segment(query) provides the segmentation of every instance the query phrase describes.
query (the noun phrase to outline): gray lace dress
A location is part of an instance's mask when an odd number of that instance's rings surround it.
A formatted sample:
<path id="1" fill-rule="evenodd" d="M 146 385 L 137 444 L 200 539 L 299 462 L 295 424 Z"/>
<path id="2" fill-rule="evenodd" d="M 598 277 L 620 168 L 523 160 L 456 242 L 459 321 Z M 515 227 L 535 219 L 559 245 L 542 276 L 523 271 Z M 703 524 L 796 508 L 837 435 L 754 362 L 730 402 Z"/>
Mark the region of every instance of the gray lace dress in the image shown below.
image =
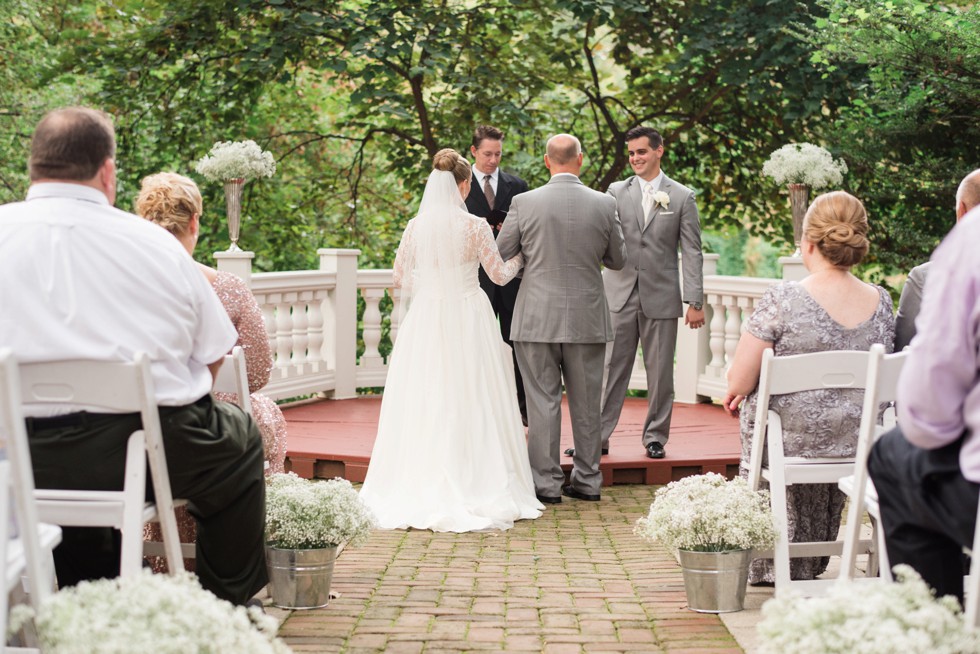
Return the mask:
<path id="1" fill-rule="evenodd" d="M 769 288 L 746 323 L 747 331 L 760 339 L 774 343 L 774 353 L 778 356 L 833 350 L 869 350 L 874 343 L 882 343 L 888 352 L 892 351 L 894 336 L 893 304 L 888 292 L 879 286 L 880 301 L 875 313 L 866 321 L 851 329 L 846 329 L 835 321 L 798 282 L 784 282 Z M 782 417 L 786 456 L 849 456 L 854 454 L 862 409 L 863 391 L 835 389 L 803 392 L 773 397 L 769 406 Z M 835 540 L 839 530 L 845 497 L 836 485 L 818 485 L 792 486 L 787 489 L 789 541 L 796 542 Z M 747 477 L 756 406 L 756 390 L 747 397 L 740 415 L 741 449 L 740 476 Z M 830 557 L 791 558 L 791 579 L 812 579 L 824 572 Z M 774 583 L 774 570 L 771 559 L 756 559 L 751 563 L 749 583 Z"/>

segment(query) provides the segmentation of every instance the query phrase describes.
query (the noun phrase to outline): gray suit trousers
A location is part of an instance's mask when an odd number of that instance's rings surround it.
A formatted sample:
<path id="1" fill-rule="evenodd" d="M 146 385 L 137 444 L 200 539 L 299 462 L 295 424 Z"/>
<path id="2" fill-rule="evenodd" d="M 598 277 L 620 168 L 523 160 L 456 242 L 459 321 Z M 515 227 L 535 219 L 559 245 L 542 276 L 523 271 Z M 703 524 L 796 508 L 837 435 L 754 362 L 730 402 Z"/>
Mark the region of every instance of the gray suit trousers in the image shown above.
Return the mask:
<path id="1" fill-rule="evenodd" d="M 528 452 L 536 494 L 560 498 L 564 477 L 560 464 L 561 407 L 563 376 L 567 393 L 572 425 L 575 453 L 570 483 L 578 492 L 599 495 L 602 479 L 599 464 L 601 454 L 600 409 L 603 361 L 606 343 L 554 343 L 514 342 L 515 350 L 524 378 L 528 412 Z"/>
<path id="2" fill-rule="evenodd" d="M 643 446 L 656 442 L 664 445 L 668 442 L 674 395 L 673 372 L 678 323 L 678 318 L 660 319 L 647 318 L 640 308 L 638 288 L 635 284 L 631 294 L 621 311 L 611 313 L 614 336 L 607 365 L 607 381 L 603 396 L 601 415 L 602 447 L 608 449 L 610 436 L 618 424 L 632 373 L 638 342 L 642 344 L 642 348 L 648 388 L 648 410 L 642 433 Z"/>

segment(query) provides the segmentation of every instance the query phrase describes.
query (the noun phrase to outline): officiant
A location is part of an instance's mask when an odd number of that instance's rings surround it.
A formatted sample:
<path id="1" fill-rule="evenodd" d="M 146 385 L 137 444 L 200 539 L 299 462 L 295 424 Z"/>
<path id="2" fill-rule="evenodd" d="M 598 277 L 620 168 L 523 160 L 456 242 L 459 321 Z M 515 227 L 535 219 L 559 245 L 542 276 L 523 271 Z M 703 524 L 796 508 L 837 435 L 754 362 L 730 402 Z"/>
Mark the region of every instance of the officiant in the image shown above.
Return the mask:
<path id="1" fill-rule="evenodd" d="M 472 214 L 486 219 L 490 225 L 496 238 L 503 225 L 513 197 L 528 190 L 528 185 L 524 180 L 499 169 L 502 153 L 503 132 L 498 128 L 487 125 L 480 125 L 475 129 L 472 141 L 471 152 L 474 160 L 470 190 L 466 200 L 467 210 Z M 521 280 L 519 276 L 503 286 L 497 286 L 480 267 L 479 272 L 479 284 L 488 296 L 495 314 L 499 320 L 501 336 L 513 348 L 510 336 L 513 311 Z M 527 409 L 523 382 L 516 356 L 512 355 L 518 403 L 524 426 L 527 426 Z"/>

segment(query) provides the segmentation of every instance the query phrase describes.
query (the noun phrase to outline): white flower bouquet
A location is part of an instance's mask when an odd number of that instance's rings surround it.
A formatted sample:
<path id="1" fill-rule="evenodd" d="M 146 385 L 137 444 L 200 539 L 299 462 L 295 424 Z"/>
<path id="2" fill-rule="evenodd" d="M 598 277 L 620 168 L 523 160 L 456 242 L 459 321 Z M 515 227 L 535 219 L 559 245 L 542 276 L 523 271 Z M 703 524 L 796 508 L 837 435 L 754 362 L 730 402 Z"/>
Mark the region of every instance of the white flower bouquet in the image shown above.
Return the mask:
<path id="1" fill-rule="evenodd" d="M 315 549 L 344 544 L 355 547 L 364 543 L 376 525 L 374 516 L 362 501 L 358 493 L 348 481 L 338 478 L 324 481 L 306 480 L 292 473 L 270 475 L 267 481 L 266 494 L 266 540 L 269 545 L 283 549 Z"/>
<path id="2" fill-rule="evenodd" d="M 709 474 L 687 477 L 671 483 L 657 491 L 647 517 L 638 520 L 633 532 L 647 540 L 661 543 L 672 550 L 678 549 L 702 552 L 717 552 L 757 548 L 771 548 L 775 541 L 776 535 L 767 491 L 752 491 L 744 479 L 738 478 L 729 481 L 719 474 Z"/>
<path id="3" fill-rule="evenodd" d="M 219 142 L 214 145 L 207 156 L 198 161 L 196 167 L 197 172 L 212 182 L 222 182 L 235 179 L 249 180 L 259 177 L 270 177 L 276 172 L 276 163 L 271 153 L 264 151 L 252 140 L 235 142 Z"/>
<path id="4" fill-rule="evenodd" d="M 835 161 L 826 149 L 809 143 L 788 144 L 771 153 L 770 157 L 763 166 L 762 171 L 764 175 L 771 177 L 779 184 L 806 184 L 815 190 L 832 184 L 837 185 L 842 182 L 844 173 L 848 170 L 845 162 L 840 159 Z"/>
<path id="5" fill-rule="evenodd" d="M 183 572 L 173 576 L 144 572 L 132 577 L 83 582 L 54 594 L 42 604 L 36 623 L 41 649 L 48 654 L 125 654 L 133 652 L 154 652 L 160 654 L 184 654 L 188 652 L 234 652 L 244 654 L 285 654 L 292 650 L 276 636 L 279 622 L 256 608 L 237 607 L 202 588 L 193 574 Z M 12 622 L 22 623 L 32 615 L 30 607 L 18 606 L 12 612 Z"/>
<path id="6" fill-rule="evenodd" d="M 854 582 L 833 585 L 825 596 L 804 599 L 797 596 L 772 599 L 764 604 L 762 610 L 763 619 L 757 626 L 763 654 L 800 654 L 818 652 L 825 654 L 960 654 L 980 652 L 980 632 L 966 627 L 957 600 L 949 596 L 935 600 L 931 590 L 910 566 L 898 565 L 894 570 L 899 583 Z"/>

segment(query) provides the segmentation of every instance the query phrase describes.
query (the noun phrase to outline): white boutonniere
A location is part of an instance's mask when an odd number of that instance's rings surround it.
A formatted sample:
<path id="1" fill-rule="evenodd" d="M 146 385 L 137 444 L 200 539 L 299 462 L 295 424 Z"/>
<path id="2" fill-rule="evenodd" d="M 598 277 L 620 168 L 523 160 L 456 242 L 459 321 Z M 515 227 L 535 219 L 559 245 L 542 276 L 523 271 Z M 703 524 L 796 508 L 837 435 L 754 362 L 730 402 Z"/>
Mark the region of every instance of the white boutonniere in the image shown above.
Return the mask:
<path id="1" fill-rule="evenodd" d="M 662 191 L 658 191 L 653 194 L 655 206 L 659 205 L 662 209 L 668 209 L 670 200 L 667 193 Z"/>

